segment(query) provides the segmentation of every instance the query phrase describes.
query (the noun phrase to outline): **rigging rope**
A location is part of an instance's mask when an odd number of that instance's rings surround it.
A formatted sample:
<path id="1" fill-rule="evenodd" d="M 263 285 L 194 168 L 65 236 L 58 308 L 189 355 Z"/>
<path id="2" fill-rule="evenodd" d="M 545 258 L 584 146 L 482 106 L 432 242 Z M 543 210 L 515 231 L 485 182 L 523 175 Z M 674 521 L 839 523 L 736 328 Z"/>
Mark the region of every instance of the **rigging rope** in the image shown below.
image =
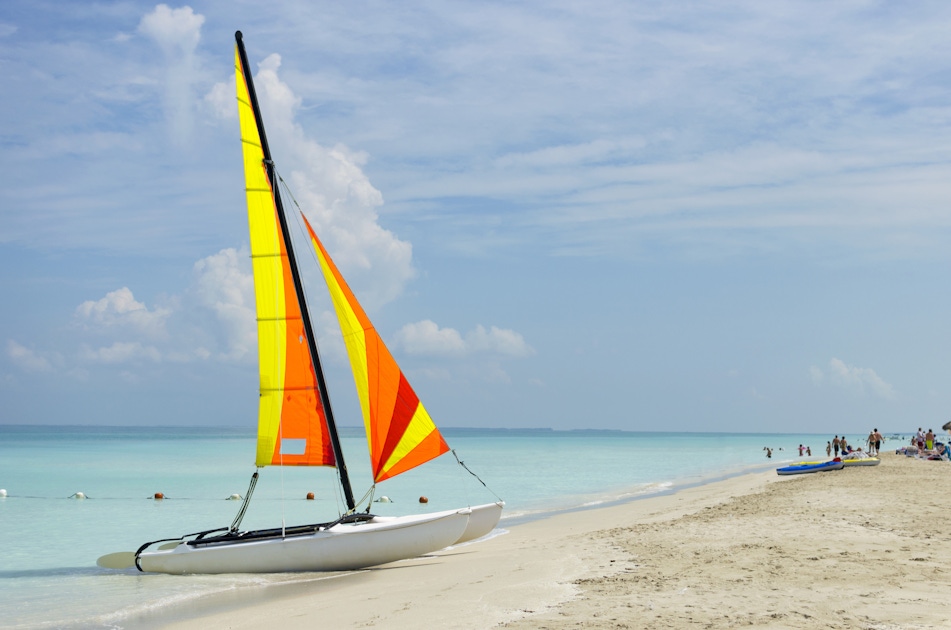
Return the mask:
<path id="1" fill-rule="evenodd" d="M 451 449 L 451 451 L 457 462 L 457 463 L 474 477 L 494 496 L 500 501 L 504 500 L 498 495 L 490 488 L 487 485 L 479 476 L 466 466 L 464 462 L 460 459 L 455 449 Z"/>
<path id="2" fill-rule="evenodd" d="M 367 491 L 361 499 L 355 503 L 355 507 L 353 511 L 348 511 L 347 514 L 351 513 L 356 513 L 356 507 L 362 504 L 367 499 L 367 507 L 366 512 L 368 515 L 372 506 L 372 498 L 375 492 L 376 484 L 373 484 Z"/>
<path id="3" fill-rule="evenodd" d="M 259 475 L 257 469 L 252 475 L 249 487 L 246 493 L 240 509 L 230 527 L 229 531 L 236 532 L 240 526 L 247 509 L 258 480 Z"/>

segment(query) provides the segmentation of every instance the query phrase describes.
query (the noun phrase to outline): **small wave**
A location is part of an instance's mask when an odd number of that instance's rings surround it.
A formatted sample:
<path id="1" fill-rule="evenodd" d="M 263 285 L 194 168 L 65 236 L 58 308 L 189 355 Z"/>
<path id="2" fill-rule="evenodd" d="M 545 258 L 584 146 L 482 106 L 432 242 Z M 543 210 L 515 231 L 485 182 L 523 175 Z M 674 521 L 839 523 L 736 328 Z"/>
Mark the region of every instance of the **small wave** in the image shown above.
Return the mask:
<path id="1" fill-rule="evenodd" d="M 132 604 L 112 612 L 95 617 L 94 621 L 105 624 L 116 624 L 133 618 L 152 617 L 170 610 L 187 611 L 189 607 L 226 601 L 229 596 L 239 597 L 241 602 L 236 601 L 236 605 L 246 601 L 248 592 L 264 587 L 300 585 L 336 579 L 365 572 L 363 571 L 344 571 L 332 573 L 316 573 L 216 575 L 188 576 L 187 582 L 180 576 L 173 576 L 149 574 L 139 574 L 145 579 L 151 579 L 173 585 L 174 590 L 150 601 Z"/>
<path id="2" fill-rule="evenodd" d="M 38 578 L 47 577 L 80 576 L 96 575 L 104 572 L 104 570 L 98 567 L 58 567 L 31 569 L 9 570 L 0 570 L 0 579 Z"/>

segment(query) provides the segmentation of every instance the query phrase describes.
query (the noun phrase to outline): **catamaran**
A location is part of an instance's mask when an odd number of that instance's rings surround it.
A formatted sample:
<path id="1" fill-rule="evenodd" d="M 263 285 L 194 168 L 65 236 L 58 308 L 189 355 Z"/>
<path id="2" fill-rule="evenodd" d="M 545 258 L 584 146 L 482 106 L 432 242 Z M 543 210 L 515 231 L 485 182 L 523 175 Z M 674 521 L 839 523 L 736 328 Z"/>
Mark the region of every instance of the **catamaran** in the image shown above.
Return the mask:
<path id="1" fill-rule="evenodd" d="M 143 544 L 136 552 L 120 552 L 99 557 L 98 565 L 111 568 L 137 567 L 140 571 L 185 574 L 353 570 L 414 557 L 484 536 L 497 526 L 505 502 L 501 501 L 420 515 L 388 517 L 370 514 L 371 491 L 365 512 L 358 511 L 331 407 L 275 167 L 268 144 L 241 32 L 235 33 L 236 86 L 243 154 L 257 318 L 260 380 L 256 468 L 237 515 L 230 526 Z M 300 213 L 332 300 L 348 354 L 364 420 L 374 485 L 428 462 L 451 450 L 305 216 Z M 249 531 L 239 529 L 262 467 L 271 466 L 335 466 L 347 510 L 331 522 Z"/>

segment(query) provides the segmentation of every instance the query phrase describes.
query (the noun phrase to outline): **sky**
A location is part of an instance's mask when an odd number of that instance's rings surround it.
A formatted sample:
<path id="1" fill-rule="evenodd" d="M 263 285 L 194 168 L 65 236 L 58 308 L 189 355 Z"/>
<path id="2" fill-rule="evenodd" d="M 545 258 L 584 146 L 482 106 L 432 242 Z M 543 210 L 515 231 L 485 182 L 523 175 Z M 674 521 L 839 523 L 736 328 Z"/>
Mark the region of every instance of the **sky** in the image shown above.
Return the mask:
<path id="1" fill-rule="evenodd" d="M 233 73 L 235 29 L 243 31 L 276 166 L 439 426 L 669 431 L 859 433 L 937 428 L 951 419 L 951 41 L 951 5 L 941 2 L 614 2 L 347 2 L 287 0 L 160 4 L 138 1 L 79 3 L 0 2 L 0 417 L 1 424 L 204 425 L 255 426 L 257 405 L 255 320 Z M 361 424 L 353 382 L 326 291 L 307 271 L 318 339 L 338 424 Z"/>

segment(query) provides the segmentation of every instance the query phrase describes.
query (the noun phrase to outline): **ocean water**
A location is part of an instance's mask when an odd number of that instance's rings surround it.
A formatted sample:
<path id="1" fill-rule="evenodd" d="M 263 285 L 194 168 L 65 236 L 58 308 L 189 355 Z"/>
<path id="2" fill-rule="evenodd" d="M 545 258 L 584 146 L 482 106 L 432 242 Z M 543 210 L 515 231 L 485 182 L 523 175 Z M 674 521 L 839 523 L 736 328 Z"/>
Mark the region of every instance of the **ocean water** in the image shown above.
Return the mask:
<path id="1" fill-rule="evenodd" d="M 136 550 L 142 543 L 230 525 L 241 503 L 227 499 L 234 493 L 244 495 L 253 470 L 254 434 L 250 429 L 204 428 L 29 427 L 0 425 L 0 486 L 8 495 L 0 499 L 0 628 L 152 628 L 183 607 L 235 593 L 245 600 L 266 586 L 334 578 L 316 574 L 200 576 L 166 576 L 100 569 L 95 560 L 106 553 Z M 798 444 L 811 444 L 815 456 L 823 455 L 828 436 L 807 435 L 448 429 L 443 433 L 462 461 L 486 483 L 488 489 L 457 464 L 452 454 L 378 485 L 375 496 L 387 495 L 390 503 L 373 503 L 374 514 L 398 515 L 439 510 L 490 502 L 501 496 L 507 503 L 497 536 L 513 525 L 561 511 L 582 509 L 673 491 L 677 488 L 773 467 L 798 458 Z M 320 522 L 336 518 L 343 506 L 333 469 L 267 467 L 263 471 L 242 528 L 264 528 Z M 357 499 L 371 486 L 366 449 L 359 429 L 344 428 L 342 442 Z M 763 446 L 774 448 L 773 460 L 766 460 Z M 316 501 L 305 500 L 308 491 L 316 494 Z M 153 498 L 158 491 L 167 498 L 160 501 Z"/>

